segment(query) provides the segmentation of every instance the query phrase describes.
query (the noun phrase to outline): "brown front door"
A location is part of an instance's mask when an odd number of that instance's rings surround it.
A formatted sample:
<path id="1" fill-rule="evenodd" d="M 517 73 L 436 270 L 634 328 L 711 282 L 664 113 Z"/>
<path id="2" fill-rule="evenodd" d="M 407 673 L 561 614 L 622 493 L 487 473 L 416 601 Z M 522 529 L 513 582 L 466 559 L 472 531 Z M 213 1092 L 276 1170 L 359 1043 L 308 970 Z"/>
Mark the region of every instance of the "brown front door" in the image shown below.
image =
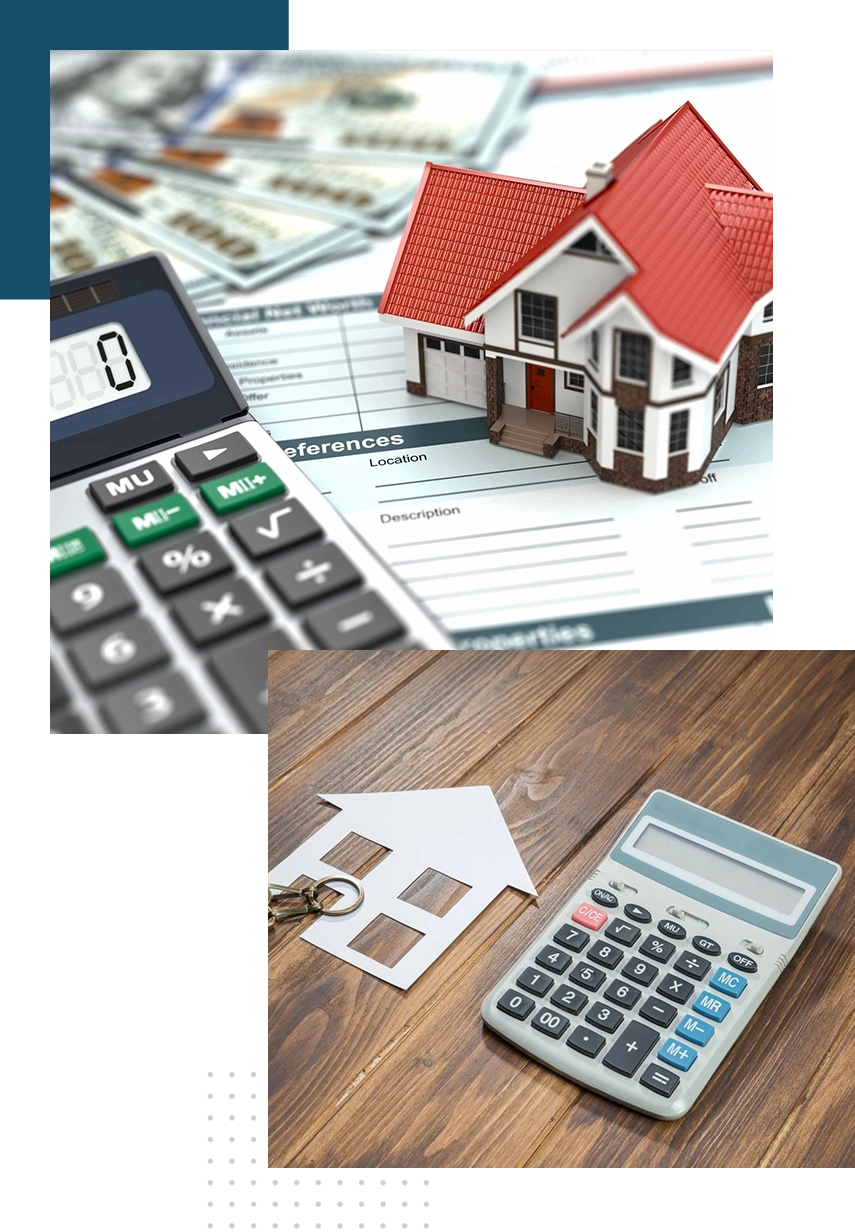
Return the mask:
<path id="1" fill-rule="evenodd" d="M 554 369 L 527 363 L 526 367 L 527 385 L 527 405 L 529 409 L 533 409 L 551 414 L 554 413 Z"/>

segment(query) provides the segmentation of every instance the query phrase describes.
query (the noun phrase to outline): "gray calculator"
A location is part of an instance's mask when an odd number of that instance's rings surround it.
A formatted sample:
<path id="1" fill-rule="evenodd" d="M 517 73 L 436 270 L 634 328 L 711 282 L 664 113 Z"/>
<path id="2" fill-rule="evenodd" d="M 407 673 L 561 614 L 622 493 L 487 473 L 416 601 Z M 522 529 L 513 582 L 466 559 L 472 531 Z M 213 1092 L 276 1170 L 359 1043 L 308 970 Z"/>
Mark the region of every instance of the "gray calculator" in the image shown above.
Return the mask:
<path id="1" fill-rule="evenodd" d="M 692 1107 L 803 940 L 842 875 L 840 865 L 660 790 L 653 792 L 612 850 L 484 999 L 480 1012 L 490 1028 L 526 1053 L 579 1084 L 658 1119 L 679 1119 Z"/>
<path id="2" fill-rule="evenodd" d="M 163 733 L 267 730 L 267 649 L 452 647 L 446 633 L 339 515 L 251 416 L 248 406 L 165 257 L 153 253 L 51 283 L 51 729 L 55 732 Z"/>

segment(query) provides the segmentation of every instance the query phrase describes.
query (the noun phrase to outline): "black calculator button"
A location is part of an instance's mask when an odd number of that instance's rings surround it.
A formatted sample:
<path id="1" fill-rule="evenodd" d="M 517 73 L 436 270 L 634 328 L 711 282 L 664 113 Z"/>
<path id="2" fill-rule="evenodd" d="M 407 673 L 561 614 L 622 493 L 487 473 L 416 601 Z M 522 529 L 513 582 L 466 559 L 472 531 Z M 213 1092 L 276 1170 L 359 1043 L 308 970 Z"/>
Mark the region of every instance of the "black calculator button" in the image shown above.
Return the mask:
<path id="1" fill-rule="evenodd" d="M 758 968 L 756 961 L 752 958 L 740 952 L 731 952 L 728 956 L 728 963 L 738 971 L 748 974 L 752 974 L 757 972 Z"/>
<path id="2" fill-rule="evenodd" d="M 561 984 L 550 997 L 550 1003 L 572 1014 L 578 1014 L 588 1001 L 588 997 L 578 989 L 573 989 L 569 985 Z"/>
<path id="3" fill-rule="evenodd" d="M 676 1016 L 677 1010 L 671 1005 L 657 998 L 650 996 L 642 1005 L 638 1011 L 641 1017 L 661 1027 L 668 1027 Z"/>
<path id="4" fill-rule="evenodd" d="M 174 485 L 170 477 L 160 464 L 154 461 L 140 463 L 135 466 L 106 478 L 94 481 L 89 486 L 88 491 L 103 512 L 112 512 L 126 506 L 174 490 Z"/>
<path id="5" fill-rule="evenodd" d="M 521 987 L 540 996 L 545 995 L 553 986 L 554 980 L 543 972 L 529 967 L 518 977 L 516 983 Z"/>
<path id="6" fill-rule="evenodd" d="M 631 958 L 621 970 L 621 974 L 628 977 L 646 987 L 660 975 L 660 969 L 652 964 L 643 961 L 637 958 Z"/>
<path id="7" fill-rule="evenodd" d="M 595 1002 L 585 1016 L 585 1020 L 600 1029 L 612 1034 L 623 1021 L 623 1015 L 615 1009 L 600 1002 Z"/>
<path id="8" fill-rule="evenodd" d="M 93 689 L 104 687 L 165 662 L 168 658 L 168 652 L 148 621 L 141 618 L 135 618 L 81 637 L 69 645 L 69 657 L 84 685 Z"/>
<path id="9" fill-rule="evenodd" d="M 111 697 L 101 708 L 102 717 L 110 731 L 119 734 L 147 734 L 181 732 L 204 719 L 204 712 L 197 698 L 183 677 L 175 673 L 165 673 Z"/>
<path id="10" fill-rule="evenodd" d="M 611 909 L 617 908 L 619 904 L 618 899 L 612 892 L 602 888 L 595 888 L 590 891 L 590 897 L 592 901 L 603 907 Z"/>
<path id="11" fill-rule="evenodd" d="M 65 704 L 69 701 L 69 695 L 62 679 L 56 669 L 53 661 L 51 661 L 50 670 L 50 699 L 51 711 Z"/>
<path id="12" fill-rule="evenodd" d="M 603 1059 L 603 1065 L 629 1078 L 633 1075 L 660 1038 L 659 1033 L 639 1022 L 632 1022 L 621 1032 Z"/>
<path id="13" fill-rule="evenodd" d="M 711 965 L 709 961 L 689 951 L 684 951 L 674 963 L 674 968 L 682 974 L 697 979 L 703 979 L 709 970 Z"/>
<path id="14" fill-rule="evenodd" d="M 525 1019 L 534 1007 L 535 1002 L 522 994 L 508 989 L 499 1000 L 497 1004 L 499 1009 L 513 1017 L 521 1020 Z"/>
<path id="15" fill-rule="evenodd" d="M 606 973 L 583 962 L 579 962 L 573 969 L 568 978 L 578 985 L 592 991 L 596 991 L 606 978 Z"/>
<path id="16" fill-rule="evenodd" d="M 612 940 L 628 946 L 634 945 L 640 935 L 640 929 L 636 926 L 624 920 L 617 919 L 613 919 L 609 924 L 605 931 L 605 936 Z"/>
<path id="17" fill-rule="evenodd" d="M 70 713 L 68 714 L 51 718 L 51 726 L 50 730 L 52 734 L 76 734 L 87 733 L 88 730 L 78 715 Z"/>
<path id="18" fill-rule="evenodd" d="M 203 646 L 240 630 L 250 627 L 268 619 L 269 613 L 255 593 L 243 579 L 225 579 L 217 583 L 194 590 L 192 594 L 178 601 L 171 611 L 184 633 L 195 646 Z"/>
<path id="19" fill-rule="evenodd" d="M 570 964 L 572 960 L 570 955 L 552 947 L 545 947 L 536 956 L 535 961 L 538 965 L 558 974 L 563 974 Z"/>
<path id="20" fill-rule="evenodd" d="M 317 645 L 325 649 L 352 649 L 369 648 L 405 633 L 404 627 L 380 596 L 372 592 L 366 592 L 327 608 L 305 621 L 305 628 Z"/>
<path id="21" fill-rule="evenodd" d="M 246 642 L 217 651 L 208 661 L 209 670 L 251 732 L 268 733 L 268 650 L 293 649 L 293 644 L 281 631 L 269 629 Z"/>
<path id="22" fill-rule="evenodd" d="M 669 974 L 655 987 L 657 992 L 680 1004 L 684 1004 L 695 991 L 695 986 L 687 981 L 673 975 Z"/>
<path id="23" fill-rule="evenodd" d="M 57 633 L 65 635 L 84 629 L 101 621 L 133 609 L 137 606 L 134 598 L 121 575 L 113 568 L 104 568 L 94 573 L 74 576 L 72 580 L 52 585 L 50 592 L 50 613 L 52 626 Z"/>
<path id="24" fill-rule="evenodd" d="M 142 554 L 139 559 L 139 564 L 150 584 L 162 595 L 169 594 L 231 570 L 232 562 L 216 538 L 208 532 L 201 532 L 163 546 L 159 546 Z"/>
<path id="25" fill-rule="evenodd" d="M 652 1063 L 644 1072 L 639 1080 L 641 1084 L 665 1097 L 669 1097 L 679 1084 L 679 1076 Z"/>
<path id="26" fill-rule="evenodd" d="M 678 940 L 684 939 L 687 935 L 685 927 L 674 920 L 660 920 L 657 925 L 659 932 L 668 937 Z"/>
<path id="27" fill-rule="evenodd" d="M 246 553 L 254 560 L 321 536 L 322 530 L 320 525 L 298 500 L 288 500 L 272 508 L 268 506 L 237 518 L 229 523 L 230 531 Z"/>
<path id="28" fill-rule="evenodd" d="M 554 935 L 554 941 L 574 953 L 582 951 L 590 939 L 591 935 L 571 925 L 562 925 Z"/>
<path id="29" fill-rule="evenodd" d="M 721 946 L 714 940 L 704 936 L 696 936 L 692 938 L 692 944 L 695 949 L 703 953 L 714 957 L 721 954 Z"/>
<path id="30" fill-rule="evenodd" d="M 534 1017 L 531 1022 L 533 1028 L 556 1039 L 560 1037 L 569 1025 L 569 1019 L 544 1006 Z"/>
<path id="31" fill-rule="evenodd" d="M 635 1005 L 642 993 L 632 985 L 620 980 L 613 980 L 603 994 L 606 998 L 616 1004 L 629 1008 Z"/>
<path id="32" fill-rule="evenodd" d="M 589 960 L 597 962 L 609 969 L 615 968 L 624 958 L 625 952 L 616 946 L 608 943 L 603 940 L 598 940 L 589 949 L 587 953 Z"/>
<path id="33" fill-rule="evenodd" d="M 174 455 L 174 461 L 183 474 L 192 481 L 200 481 L 208 477 L 236 467 L 256 461 L 258 457 L 257 452 L 241 433 L 236 432 L 179 452 Z"/>
<path id="34" fill-rule="evenodd" d="M 644 942 L 640 945 L 639 950 L 642 954 L 655 959 L 660 962 L 667 962 L 674 953 L 676 946 L 653 935 L 648 935 Z"/>
<path id="35" fill-rule="evenodd" d="M 360 582 L 362 577 L 352 564 L 335 545 L 328 543 L 319 543 L 281 557 L 267 571 L 267 579 L 290 607 L 297 608 Z"/>
<path id="36" fill-rule="evenodd" d="M 594 1031 L 580 1025 L 575 1028 L 568 1038 L 567 1043 L 572 1048 L 589 1057 L 596 1057 L 606 1043 L 605 1037 Z"/>
<path id="37" fill-rule="evenodd" d="M 646 924 L 651 922 L 652 916 L 648 910 L 637 904 L 626 904 L 623 909 L 625 916 L 630 919 L 640 924 Z"/>

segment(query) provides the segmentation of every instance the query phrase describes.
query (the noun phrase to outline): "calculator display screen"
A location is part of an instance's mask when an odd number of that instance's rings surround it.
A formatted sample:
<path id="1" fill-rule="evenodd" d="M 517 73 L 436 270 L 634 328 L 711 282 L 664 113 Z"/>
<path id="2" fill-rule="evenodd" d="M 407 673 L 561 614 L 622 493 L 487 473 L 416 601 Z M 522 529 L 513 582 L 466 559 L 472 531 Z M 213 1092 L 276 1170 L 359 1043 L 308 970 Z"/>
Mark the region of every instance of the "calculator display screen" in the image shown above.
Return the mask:
<path id="1" fill-rule="evenodd" d="M 753 904 L 766 912 L 785 919 L 793 918 L 810 888 L 729 853 L 725 850 L 692 837 L 670 826 L 651 819 L 635 836 L 632 846 L 634 852 L 645 855 L 658 865 L 688 875 L 700 883 L 715 887 L 740 902 Z"/>
<path id="2" fill-rule="evenodd" d="M 150 388 L 151 380 L 125 326 L 115 320 L 52 341 L 50 353 L 51 421 L 88 408 L 101 406 Z"/>

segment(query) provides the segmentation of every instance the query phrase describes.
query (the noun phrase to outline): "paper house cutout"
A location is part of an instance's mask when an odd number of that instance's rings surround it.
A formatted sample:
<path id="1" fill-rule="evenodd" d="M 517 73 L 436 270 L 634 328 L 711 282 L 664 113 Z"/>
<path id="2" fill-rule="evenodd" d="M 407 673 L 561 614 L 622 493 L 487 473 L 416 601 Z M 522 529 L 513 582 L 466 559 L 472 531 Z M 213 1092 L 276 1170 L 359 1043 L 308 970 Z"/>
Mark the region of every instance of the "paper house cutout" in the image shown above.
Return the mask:
<path id="1" fill-rule="evenodd" d="M 320 795 L 341 811 L 268 874 L 271 882 L 288 885 L 301 875 L 316 879 L 341 872 L 322 859 L 351 832 L 389 849 L 389 854 L 362 878 L 366 897 L 360 907 L 348 916 L 318 918 L 303 934 L 305 940 L 357 967 L 405 990 L 424 972 L 507 885 L 534 895 L 535 891 L 490 788 L 482 786 L 403 792 Z M 349 947 L 351 942 L 381 914 L 424 935 L 392 968 Z M 398 897 L 430 868 L 472 888 L 440 917 Z"/>

